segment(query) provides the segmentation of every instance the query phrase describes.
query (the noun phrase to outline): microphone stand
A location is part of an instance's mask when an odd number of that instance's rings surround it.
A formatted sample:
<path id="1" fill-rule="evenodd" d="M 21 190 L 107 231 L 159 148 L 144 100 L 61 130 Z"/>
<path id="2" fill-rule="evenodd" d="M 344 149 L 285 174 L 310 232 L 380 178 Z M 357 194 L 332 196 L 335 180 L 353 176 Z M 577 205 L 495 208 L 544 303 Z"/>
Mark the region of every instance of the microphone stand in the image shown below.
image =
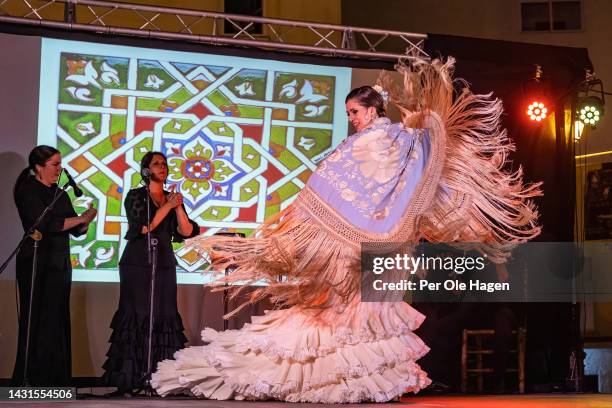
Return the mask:
<path id="1" fill-rule="evenodd" d="M 56 195 L 49 205 L 42 212 L 31 227 L 25 232 L 16 248 L 9 256 L 6 260 L 0 267 L 0 274 L 5 270 L 10 262 L 20 250 L 25 243 L 27 238 L 31 236 L 34 241 L 34 249 L 32 261 L 32 271 L 30 291 L 30 296 L 28 304 L 28 316 L 26 330 L 26 343 L 24 361 L 24 373 L 21 382 L 23 387 L 30 387 L 28 376 L 29 351 L 31 328 L 31 316 L 35 287 L 37 267 L 37 261 L 39 242 L 42 238 L 42 234 L 36 230 L 46 215 L 51 211 L 62 194 L 60 193 L 65 193 L 68 183 L 62 187 L 58 187 L 59 195 L 56 189 Z"/>
<path id="2" fill-rule="evenodd" d="M 229 298 L 228 293 L 229 285 L 226 281 L 223 286 L 226 288 L 223 292 L 222 296 L 223 312 L 223 316 L 227 315 L 229 308 Z M 244 238 L 246 234 L 240 233 L 221 232 L 214 235 L 218 236 L 222 236 L 239 237 Z M 231 265 L 225 268 L 224 273 L 225 278 L 229 277 L 227 276 L 236 268 L 232 265 Z M 228 319 L 223 318 L 223 330 L 226 331 L 229 327 L 229 323 Z"/>
<path id="3" fill-rule="evenodd" d="M 147 210 L 147 236 L 148 262 L 151 266 L 150 293 L 149 324 L 148 333 L 147 356 L 147 371 L 144 373 L 139 382 L 144 381 L 144 389 L 146 394 L 152 395 L 151 379 L 152 371 L 152 342 L 154 319 L 154 309 L 155 283 L 157 264 L 157 248 L 158 240 L 151 235 L 151 227 L 150 210 L 151 206 L 150 183 L 150 179 L 147 178 L 144 180 L 147 194 L 146 204 Z"/>

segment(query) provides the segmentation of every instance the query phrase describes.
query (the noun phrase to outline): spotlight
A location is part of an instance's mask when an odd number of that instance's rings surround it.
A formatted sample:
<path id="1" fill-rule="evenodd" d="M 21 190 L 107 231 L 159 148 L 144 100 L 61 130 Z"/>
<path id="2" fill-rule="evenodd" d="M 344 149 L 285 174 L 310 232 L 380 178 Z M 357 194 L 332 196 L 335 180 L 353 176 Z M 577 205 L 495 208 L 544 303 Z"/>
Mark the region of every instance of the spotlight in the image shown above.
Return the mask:
<path id="1" fill-rule="evenodd" d="M 577 116 L 580 121 L 586 125 L 593 127 L 596 127 L 599 123 L 600 119 L 603 114 L 603 102 L 600 98 L 593 96 L 589 96 L 580 100 L 577 110 Z"/>
<path id="2" fill-rule="evenodd" d="M 548 106 L 546 102 L 550 93 L 548 87 L 548 83 L 544 80 L 542 67 L 539 65 L 535 65 L 536 69 L 534 77 L 528 80 L 523 83 L 523 92 L 525 100 L 525 112 L 532 123 L 540 123 L 547 118 L 552 110 L 552 107 Z"/>
<path id="3" fill-rule="evenodd" d="M 534 100 L 528 107 L 527 112 L 528 117 L 529 116 L 530 120 L 534 121 L 539 122 L 547 117 L 548 109 L 543 101 Z"/>
<path id="4" fill-rule="evenodd" d="M 578 92 L 578 100 L 576 110 L 576 120 L 582 122 L 585 126 L 589 126 L 593 128 L 597 127 L 604 112 L 604 107 L 605 101 L 602 81 L 595 78 L 594 74 L 587 72 L 587 78 Z"/>

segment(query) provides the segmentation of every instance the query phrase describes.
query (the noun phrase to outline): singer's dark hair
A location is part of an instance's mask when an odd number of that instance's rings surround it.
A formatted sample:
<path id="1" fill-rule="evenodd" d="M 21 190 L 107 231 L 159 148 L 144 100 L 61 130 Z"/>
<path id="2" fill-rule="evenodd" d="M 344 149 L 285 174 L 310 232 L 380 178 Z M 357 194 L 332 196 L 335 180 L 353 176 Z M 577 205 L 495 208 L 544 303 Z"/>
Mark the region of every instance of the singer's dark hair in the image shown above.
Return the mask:
<path id="1" fill-rule="evenodd" d="M 156 151 L 151 151 L 146 153 L 144 153 L 146 154 L 142 157 L 140 165 L 141 165 L 141 177 L 142 175 L 142 170 L 145 169 L 149 169 L 152 161 L 155 155 L 158 155 L 164 158 L 164 159 L 167 163 L 167 158 L 162 152 Z"/>
<path id="2" fill-rule="evenodd" d="M 43 166 L 53 155 L 60 153 L 56 148 L 46 145 L 35 146 L 29 154 L 28 159 L 28 167 L 22 170 L 17 179 L 13 189 L 14 199 L 27 180 L 34 176 L 33 174 L 36 170 L 36 165 Z"/>

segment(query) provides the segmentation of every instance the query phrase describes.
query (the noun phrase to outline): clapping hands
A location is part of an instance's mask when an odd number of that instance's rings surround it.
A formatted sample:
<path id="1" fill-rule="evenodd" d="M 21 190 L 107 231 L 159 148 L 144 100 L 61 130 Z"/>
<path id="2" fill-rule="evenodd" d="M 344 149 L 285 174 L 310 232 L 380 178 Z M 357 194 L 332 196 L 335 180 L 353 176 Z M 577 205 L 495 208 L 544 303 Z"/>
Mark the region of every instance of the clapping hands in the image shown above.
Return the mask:
<path id="1" fill-rule="evenodd" d="M 183 197 L 181 193 L 169 193 L 167 196 L 167 200 L 166 205 L 170 206 L 170 208 L 176 208 L 180 206 L 183 202 Z"/>

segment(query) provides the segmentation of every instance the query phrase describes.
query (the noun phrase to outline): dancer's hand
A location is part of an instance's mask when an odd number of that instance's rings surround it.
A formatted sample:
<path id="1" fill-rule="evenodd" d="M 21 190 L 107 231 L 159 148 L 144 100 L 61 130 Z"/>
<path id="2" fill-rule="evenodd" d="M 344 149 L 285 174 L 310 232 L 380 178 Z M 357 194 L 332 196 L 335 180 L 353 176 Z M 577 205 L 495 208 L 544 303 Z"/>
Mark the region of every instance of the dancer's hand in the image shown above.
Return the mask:
<path id="1" fill-rule="evenodd" d="M 420 280 L 426 279 L 428 273 L 426 269 L 421 266 L 418 266 L 420 267 L 416 270 L 415 274 Z"/>
<path id="2" fill-rule="evenodd" d="M 495 264 L 496 271 L 498 282 L 503 283 L 504 283 L 508 282 L 509 278 L 509 274 L 505 264 Z"/>

